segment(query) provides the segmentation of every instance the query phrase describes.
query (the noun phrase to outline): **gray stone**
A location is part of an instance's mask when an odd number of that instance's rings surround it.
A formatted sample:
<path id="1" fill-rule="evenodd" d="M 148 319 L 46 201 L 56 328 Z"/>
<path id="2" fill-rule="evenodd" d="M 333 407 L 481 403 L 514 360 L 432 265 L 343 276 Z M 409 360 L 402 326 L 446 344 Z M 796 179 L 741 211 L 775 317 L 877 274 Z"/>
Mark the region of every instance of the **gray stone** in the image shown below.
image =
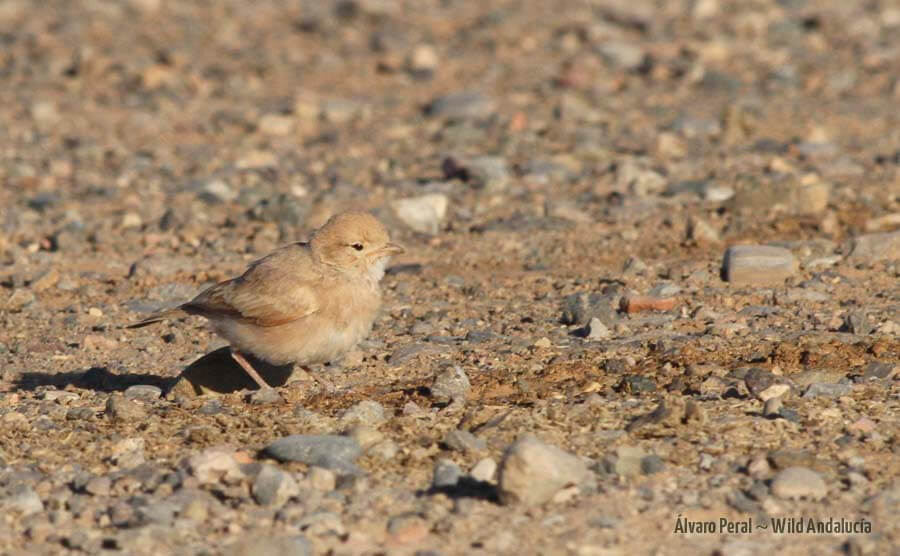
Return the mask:
<path id="1" fill-rule="evenodd" d="M 900 365 L 884 362 L 873 361 L 868 365 L 863 373 L 862 378 L 865 380 L 882 379 L 887 380 L 897 375 L 900 371 Z"/>
<path id="2" fill-rule="evenodd" d="M 635 446 L 622 446 L 617 449 L 613 469 L 616 474 L 623 476 L 635 476 L 641 474 L 643 470 L 643 460 L 649 455 L 642 449 Z"/>
<path id="3" fill-rule="evenodd" d="M 472 157 L 448 157 L 443 161 L 442 168 L 446 179 L 460 179 L 475 188 L 480 188 L 490 191 L 503 191 L 509 186 L 510 177 L 507 163 L 505 158 L 493 156 L 476 156 Z"/>
<path id="4" fill-rule="evenodd" d="M 160 387 L 153 385 L 134 385 L 127 388 L 124 392 L 125 397 L 134 400 L 139 400 L 152 401 L 157 399 L 161 396 L 162 392 Z"/>
<path id="5" fill-rule="evenodd" d="M 363 451 L 355 439 L 336 435 L 307 435 L 301 434 L 284 437 L 274 441 L 265 448 L 265 453 L 280 461 L 302 462 L 308 465 L 316 465 L 339 473 L 352 475 L 361 473 L 354 463 Z"/>
<path id="6" fill-rule="evenodd" d="M 385 411 L 383 406 L 379 402 L 372 400 L 364 400 L 347 409 L 341 416 L 340 421 L 343 426 L 356 425 L 363 425 L 376 426 L 386 421 Z"/>
<path id="7" fill-rule="evenodd" d="M 813 398 L 820 397 L 835 398 L 849 394 L 852 388 L 850 384 L 836 383 L 827 383 L 813 382 L 807 387 L 802 396 L 804 398 Z"/>
<path id="8" fill-rule="evenodd" d="M 366 115 L 366 107 L 362 104 L 353 100 L 338 98 L 329 98 L 322 101 L 320 108 L 320 117 L 325 121 L 337 124 L 343 124 L 349 122 L 354 119 Z"/>
<path id="9" fill-rule="evenodd" d="M 279 404 L 284 402 L 284 399 L 278 391 L 274 388 L 260 388 L 250 392 L 247 396 L 247 401 L 253 405 L 264 405 Z"/>
<path id="10" fill-rule="evenodd" d="M 84 487 L 85 492 L 95 496 L 108 496 L 110 493 L 112 485 L 111 478 L 102 476 L 100 477 L 94 477 L 87 481 Z"/>
<path id="11" fill-rule="evenodd" d="M 41 399 L 49 401 L 53 401 L 61 405 L 66 405 L 79 399 L 79 395 L 76 393 L 63 390 L 46 390 L 40 394 Z"/>
<path id="12" fill-rule="evenodd" d="M 789 250 L 779 247 L 756 245 L 741 245 L 729 247 L 725 252 L 722 269 L 725 280 L 731 283 L 742 285 L 771 285 L 781 283 L 796 273 L 798 268 L 798 262 Z"/>
<path id="13" fill-rule="evenodd" d="M 609 326 L 615 322 L 615 311 L 614 306 L 620 296 L 613 294 L 607 294 L 583 292 L 569 295 L 563 300 L 561 322 L 570 325 L 581 325 L 589 323 L 593 317 L 601 321 L 604 325 Z"/>
<path id="14" fill-rule="evenodd" d="M 76 407 L 68 410 L 66 414 L 66 420 L 87 420 L 92 418 L 96 415 L 93 409 L 88 407 Z"/>
<path id="15" fill-rule="evenodd" d="M 881 261 L 900 259 L 900 231 L 894 232 L 870 234 L 858 236 L 853 239 L 851 252 L 849 257 L 850 261 L 856 264 L 867 263 L 873 263 Z"/>
<path id="16" fill-rule="evenodd" d="M 652 454 L 642 458 L 640 462 L 641 472 L 645 475 L 650 475 L 662 471 L 664 468 L 664 462 L 658 455 Z"/>
<path id="17" fill-rule="evenodd" d="M 432 235 L 437 234 L 446 215 L 449 204 L 449 200 L 446 195 L 435 193 L 415 197 L 395 200 L 391 203 L 391 208 L 399 220 L 415 231 Z"/>
<path id="18" fill-rule="evenodd" d="M 824 498 L 828 491 L 826 484 L 819 474 L 805 467 L 789 467 L 779 472 L 772 480 L 771 489 L 774 496 L 785 499 L 793 499 L 806 498 L 817 500 Z"/>
<path id="19" fill-rule="evenodd" d="M 142 420 L 146 418 L 147 413 L 143 406 L 139 403 L 127 398 L 121 394 L 116 393 L 111 395 L 107 401 L 106 408 L 106 414 L 111 418 L 118 421 L 131 422 Z"/>
<path id="20" fill-rule="evenodd" d="M 702 244 L 712 244 L 720 242 L 720 237 L 718 232 L 708 223 L 704 219 L 692 218 L 688 221 L 687 230 L 687 238 Z"/>
<path id="21" fill-rule="evenodd" d="M 780 416 L 783 404 L 781 397 L 772 397 L 765 401 L 763 413 L 764 416 L 771 418 Z"/>
<path id="22" fill-rule="evenodd" d="M 551 500 L 558 491 L 568 485 L 577 485 L 585 481 L 589 474 L 587 467 L 581 459 L 558 448 L 543 442 L 532 435 L 525 435 L 509 446 L 504 455 L 499 469 L 499 485 L 501 500 L 506 504 L 518 503 L 528 506 L 539 505 Z"/>
<path id="23" fill-rule="evenodd" d="M 229 202 L 236 199 L 238 195 L 225 181 L 218 179 L 212 179 L 203 183 L 199 188 L 199 197 L 205 201 L 210 202 Z"/>
<path id="24" fill-rule="evenodd" d="M 314 553 L 311 545 L 306 538 L 299 536 L 252 535 L 252 536 L 242 536 L 240 540 L 235 543 L 224 548 L 222 552 L 224 556 L 310 556 Z"/>
<path id="25" fill-rule="evenodd" d="M 832 297 L 825 293 L 811 289 L 805 288 L 789 288 L 785 290 L 777 292 L 775 298 L 777 304 L 781 305 L 799 303 L 820 303 L 829 301 Z"/>
<path id="26" fill-rule="evenodd" d="M 760 394 L 766 391 L 774 384 L 778 381 L 778 377 L 764 369 L 755 367 L 748 370 L 744 376 L 744 381 L 747 388 L 751 395 L 765 401 Z"/>
<path id="27" fill-rule="evenodd" d="M 443 439 L 443 443 L 450 449 L 467 453 L 481 453 L 487 450 L 486 442 L 482 439 L 477 437 L 467 430 L 456 429 L 448 432 Z"/>
<path id="28" fill-rule="evenodd" d="M 31 305 L 36 301 L 36 297 L 34 293 L 27 289 L 15 289 L 8 297 L 3 304 L 0 304 L 0 308 L 13 313 L 22 311 L 22 310 Z"/>
<path id="29" fill-rule="evenodd" d="M 124 530 L 118 538 L 117 543 L 124 553 L 143 555 L 164 554 L 171 554 L 176 552 L 175 547 L 183 544 L 180 538 L 181 533 L 169 525 L 147 524 L 147 525 Z"/>
<path id="30" fill-rule="evenodd" d="M 491 115 L 497 109 L 494 101 L 481 92 L 475 91 L 462 91 L 448 94 L 434 99 L 427 108 L 426 113 L 433 117 L 452 119 L 480 119 Z"/>
<path id="31" fill-rule="evenodd" d="M 853 334 L 862 335 L 871 333 L 873 328 L 872 324 L 865 310 L 854 310 L 845 315 L 843 323 L 841 327 L 841 331 L 848 332 Z"/>
<path id="32" fill-rule="evenodd" d="M 785 212 L 791 214 L 813 214 L 820 213 L 826 209 L 829 200 L 831 186 L 827 183 L 821 181 L 814 177 L 799 180 L 783 178 L 767 182 L 762 182 L 752 179 L 743 180 L 734 196 L 730 201 L 730 206 L 737 211 L 766 211 Z"/>
<path id="33" fill-rule="evenodd" d="M 189 472 L 202 484 L 214 484 L 222 480 L 231 481 L 240 479 L 245 476 L 236 459 L 234 450 L 226 447 L 212 447 L 191 456 L 186 460 L 185 464 Z"/>
<path id="34" fill-rule="evenodd" d="M 459 465 L 452 461 L 447 459 L 441 459 L 436 462 L 433 471 L 432 486 L 436 488 L 449 487 L 455 486 L 459 481 L 463 474 Z"/>
<path id="35" fill-rule="evenodd" d="M 683 290 L 680 286 L 671 282 L 663 282 L 654 286 L 649 293 L 651 296 L 664 298 L 678 295 Z"/>
<path id="36" fill-rule="evenodd" d="M 436 376 L 430 390 L 433 398 L 439 401 L 465 401 L 471 386 L 469 379 L 465 372 L 457 365 L 453 365 L 446 368 Z"/>
<path id="37" fill-rule="evenodd" d="M 26 516 L 42 512 L 44 510 L 44 506 L 38 494 L 29 486 L 23 484 L 19 484 L 12 487 L 10 494 L 4 498 L 0 500 L 0 507 L 6 512 Z"/>
<path id="38" fill-rule="evenodd" d="M 597 317 L 592 317 L 587 327 L 585 338 L 592 341 L 604 340 L 609 338 L 611 334 L 608 328 Z"/>
<path id="39" fill-rule="evenodd" d="M 268 506 L 281 507 L 291 498 L 300 494 L 300 488 L 292 475 L 271 465 L 263 465 L 253 482 L 251 493 L 255 501 L 261 505 Z"/>
<path id="40" fill-rule="evenodd" d="M 163 525 L 171 525 L 174 520 L 177 513 L 180 509 L 179 505 L 167 500 L 152 500 L 148 504 L 136 507 L 135 514 L 140 523 L 149 523 Z"/>
<path id="41" fill-rule="evenodd" d="M 792 467 L 807 467 L 815 464 L 816 458 L 811 454 L 807 452 L 798 450 L 783 449 L 770 452 L 767 457 L 771 465 L 780 470 L 786 469 Z"/>
<path id="42" fill-rule="evenodd" d="M 625 192 L 631 193 L 639 197 L 645 197 L 657 194 L 664 190 L 666 186 L 666 179 L 660 174 L 654 170 L 646 167 L 641 163 L 636 160 L 628 158 L 618 164 L 616 170 L 616 186 Z"/>
<path id="43" fill-rule="evenodd" d="M 144 463 L 145 459 L 144 454 L 145 442 L 142 437 L 128 437 L 120 440 L 112 445 L 110 459 L 112 463 L 124 469 L 132 468 Z"/>
<path id="44" fill-rule="evenodd" d="M 643 65 L 646 59 L 646 54 L 642 48 L 638 45 L 633 43 L 622 41 L 609 41 L 600 45 L 598 48 L 599 53 L 607 63 L 617 68 L 630 71 L 634 71 L 640 69 Z"/>

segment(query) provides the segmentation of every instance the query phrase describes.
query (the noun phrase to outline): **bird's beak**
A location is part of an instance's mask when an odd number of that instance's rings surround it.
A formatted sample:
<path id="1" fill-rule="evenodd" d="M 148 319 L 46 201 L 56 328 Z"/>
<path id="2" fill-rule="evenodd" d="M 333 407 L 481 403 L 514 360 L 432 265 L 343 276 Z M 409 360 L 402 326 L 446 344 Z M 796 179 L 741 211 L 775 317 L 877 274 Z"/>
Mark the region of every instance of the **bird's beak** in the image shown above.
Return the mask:
<path id="1" fill-rule="evenodd" d="M 383 255 L 388 256 L 401 254 L 405 252 L 405 249 L 401 246 L 397 244 L 391 243 L 387 243 L 380 250 Z"/>

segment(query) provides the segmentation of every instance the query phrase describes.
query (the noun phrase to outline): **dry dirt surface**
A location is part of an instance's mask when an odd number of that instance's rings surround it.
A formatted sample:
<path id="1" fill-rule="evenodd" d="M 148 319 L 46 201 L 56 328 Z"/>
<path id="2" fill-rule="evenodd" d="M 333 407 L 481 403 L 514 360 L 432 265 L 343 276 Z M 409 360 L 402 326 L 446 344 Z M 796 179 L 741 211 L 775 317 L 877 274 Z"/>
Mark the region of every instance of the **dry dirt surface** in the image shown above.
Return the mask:
<path id="1" fill-rule="evenodd" d="M 897 554 L 900 536 L 900 9 L 892 0 L 566 0 L 352 0 L 346 1 L 4 0 L 0 10 L 0 554 L 535 554 L 608 555 Z M 384 278 L 385 306 L 371 337 L 340 361 L 313 369 L 265 368 L 279 395 L 254 392 L 220 340 L 196 316 L 131 331 L 123 326 L 190 297 L 281 244 L 305 238 L 331 214 L 351 207 L 373 211 L 407 249 Z"/>

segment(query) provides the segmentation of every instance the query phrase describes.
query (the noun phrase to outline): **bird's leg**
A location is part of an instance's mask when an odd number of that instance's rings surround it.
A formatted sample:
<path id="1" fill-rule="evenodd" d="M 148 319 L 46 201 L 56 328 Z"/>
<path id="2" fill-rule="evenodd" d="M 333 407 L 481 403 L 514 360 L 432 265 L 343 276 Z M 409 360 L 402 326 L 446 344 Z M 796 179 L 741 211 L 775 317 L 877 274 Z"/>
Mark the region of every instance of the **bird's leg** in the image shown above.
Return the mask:
<path id="1" fill-rule="evenodd" d="M 233 358 L 255 382 L 259 385 L 260 389 L 271 389 L 272 387 L 267 384 L 240 352 L 232 349 L 230 354 Z"/>

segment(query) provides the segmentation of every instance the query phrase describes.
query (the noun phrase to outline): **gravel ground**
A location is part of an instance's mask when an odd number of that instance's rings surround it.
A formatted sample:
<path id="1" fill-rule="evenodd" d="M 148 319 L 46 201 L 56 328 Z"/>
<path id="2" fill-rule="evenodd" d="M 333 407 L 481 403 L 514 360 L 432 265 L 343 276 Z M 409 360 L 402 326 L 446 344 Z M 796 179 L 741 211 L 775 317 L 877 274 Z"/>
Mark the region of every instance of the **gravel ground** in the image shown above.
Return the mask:
<path id="1" fill-rule="evenodd" d="M 0 3 L 0 541 L 2 554 L 663 554 L 888 554 L 900 547 L 900 110 L 900 9 L 890 0 L 461 1 L 455 0 L 258 1 L 93 0 L 84 2 L 10 0 Z M 122 326 L 188 297 L 283 243 L 302 239 L 335 211 L 371 209 L 407 248 L 385 277 L 385 308 L 372 336 L 342 360 L 312 371 L 266 368 L 282 398 L 258 394 L 198 317 L 132 331 Z"/>

